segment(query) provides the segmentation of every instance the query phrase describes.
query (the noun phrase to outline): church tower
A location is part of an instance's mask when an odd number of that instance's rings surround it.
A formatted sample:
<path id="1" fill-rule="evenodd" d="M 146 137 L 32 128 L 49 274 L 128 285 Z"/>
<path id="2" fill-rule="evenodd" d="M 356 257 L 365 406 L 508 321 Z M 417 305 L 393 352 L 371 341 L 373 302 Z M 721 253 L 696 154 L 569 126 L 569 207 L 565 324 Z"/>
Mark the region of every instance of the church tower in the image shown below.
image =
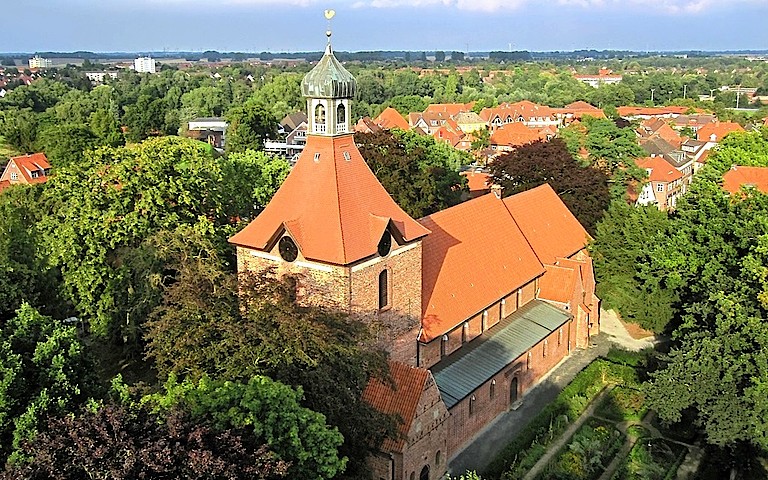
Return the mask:
<path id="1" fill-rule="evenodd" d="M 389 351 L 391 359 L 416 366 L 416 346 L 422 311 L 422 254 L 421 239 L 431 232 L 401 209 L 381 185 L 362 157 L 355 143 L 351 127 L 351 105 L 357 86 L 354 78 L 333 55 L 329 31 L 325 53 L 316 66 L 304 77 L 301 87 L 307 102 L 309 125 L 306 146 L 288 177 L 262 213 L 229 241 L 237 247 L 238 271 L 256 271 L 272 268 L 280 275 L 291 274 L 298 276 L 297 297 L 300 302 L 340 309 L 368 323 L 381 345 Z"/>

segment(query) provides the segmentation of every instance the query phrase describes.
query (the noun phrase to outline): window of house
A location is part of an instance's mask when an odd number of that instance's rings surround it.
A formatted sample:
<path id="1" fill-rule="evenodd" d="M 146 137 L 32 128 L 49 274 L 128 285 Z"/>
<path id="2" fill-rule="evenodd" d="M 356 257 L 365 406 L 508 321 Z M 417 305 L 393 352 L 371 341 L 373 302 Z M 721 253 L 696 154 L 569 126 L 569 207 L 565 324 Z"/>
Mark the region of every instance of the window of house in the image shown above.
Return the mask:
<path id="1" fill-rule="evenodd" d="M 314 161 L 317 162 L 319 161 L 320 157 L 320 153 L 318 152 L 317 151 L 314 155 Z"/>
<path id="2" fill-rule="evenodd" d="M 379 309 L 385 309 L 388 305 L 388 292 L 389 288 L 388 281 L 388 270 L 384 269 L 379 275 Z"/>
<path id="3" fill-rule="evenodd" d="M 495 394 L 496 380 L 492 380 L 490 386 L 489 392 L 489 396 L 492 400 L 495 396 Z"/>
<path id="4" fill-rule="evenodd" d="M 475 410 L 475 405 L 476 399 L 475 395 L 473 395 L 470 397 L 469 406 L 469 414 L 470 416 L 474 414 Z"/>
<path id="5" fill-rule="evenodd" d="M 462 344 L 466 343 L 468 341 L 468 337 L 469 323 L 465 321 L 462 327 Z"/>
<path id="6" fill-rule="evenodd" d="M 545 339 L 543 344 L 543 348 L 542 353 L 543 351 L 543 357 L 546 357 L 548 353 L 548 341 L 549 340 Z"/>
<path id="7" fill-rule="evenodd" d="M 351 160 L 351 156 L 349 152 L 345 151 L 343 152 L 343 156 L 346 161 L 350 161 Z"/>
<path id="8" fill-rule="evenodd" d="M 446 348 L 448 340 L 449 340 L 448 335 L 444 335 L 441 337 L 440 346 L 440 352 L 441 358 L 445 356 L 446 354 Z"/>
<path id="9" fill-rule="evenodd" d="M 664 185 L 660 183 L 657 186 L 657 191 L 659 192 L 663 192 L 664 190 Z"/>
<path id="10" fill-rule="evenodd" d="M 13 181 L 18 180 L 18 173 L 14 172 L 13 171 L 10 175 L 10 179 L 13 180 Z"/>
<path id="11" fill-rule="evenodd" d="M 526 368 L 529 369 L 531 368 L 532 353 L 529 350 L 527 357 L 527 363 Z"/>
<path id="12" fill-rule="evenodd" d="M 560 346 L 562 342 L 563 331 L 561 327 L 558 332 L 558 346 Z"/>
<path id="13" fill-rule="evenodd" d="M 410 477 L 409 475 L 409 480 L 415 480 L 415 472 L 411 472 Z"/>
<path id="14" fill-rule="evenodd" d="M 31 173 L 31 177 L 34 178 L 38 178 L 39 176 L 39 172 L 37 171 L 32 171 Z"/>
<path id="15" fill-rule="evenodd" d="M 435 465 L 438 466 L 440 465 L 442 459 L 441 452 L 442 451 L 438 450 L 435 455 Z"/>

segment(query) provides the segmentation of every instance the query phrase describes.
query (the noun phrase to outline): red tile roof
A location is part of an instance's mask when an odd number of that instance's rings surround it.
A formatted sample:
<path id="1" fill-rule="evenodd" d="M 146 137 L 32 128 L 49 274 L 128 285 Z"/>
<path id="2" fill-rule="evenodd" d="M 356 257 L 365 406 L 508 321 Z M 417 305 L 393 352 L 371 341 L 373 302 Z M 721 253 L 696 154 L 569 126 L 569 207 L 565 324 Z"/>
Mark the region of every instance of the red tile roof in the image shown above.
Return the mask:
<path id="1" fill-rule="evenodd" d="M 491 145 L 517 147 L 536 142 L 537 141 L 546 139 L 546 134 L 542 133 L 541 129 L 528 127 L 522 123 L 516 122 L 502 125 L 491 134 L 490 141 Z"/>
<path id="2" fill-rule="evenodd" d="M 9 180 L 4 180 L 0 181 L 0 193 L 1 193 L 5 190 L 11 186 L 11 184 Z"/>
<path id="3" fill-rule="evenodd" d="M 661 157 L 656 157 L 647 157 L 635 160 L 635 162 L 638 167 L 647 171 L 650 170 L 648 173 L 650 182 L 663 182 L 667 183 L 682 179 L 683 178 L 683 174 Z"/>
<path id="4" fill-rule="evenodd" d="M 425 109 L 424 114 L 433 113 L 444 113 L 449 116 L 453 116 L 461 112 L 471 111 L 473 107 L 475 102 L 471 102 L 467 103 L 457 103 L 435 104 L 431 104 Z"/>
<path id="5" fill-rule="evenodd" d="M 15 157 L 11 157 L 9 161 L 9 166 L 12 161 L 18 167 L 24 178 L 24 183 L 34 184 L 47 182 L 48 178 L 45 174 L 44 171 L 51 168 L 51 167 L 44 152 Z M 32 172 L 38 172 L 38 176 L 33 178 Z"/>
<path id="6" fill-rule="evenodd" d="M 380 448 L 387 452 L 402 452 L 421 397 L 430 374 L 428 370 L 411 366 L 398 362 L 390 362 L 390 374 L 393 385 L 385 383 L 378 379 L 371 379 L 364 391 L 362 396 L 364 400 L 379 411 L 388 414 L 398 415 L 403 421 L 399 425 L 400 439 L 386 439 Z"/>
<path id="7" fill-rule="evenodd" d="M 433 233 L 423 239 L 422 274 L 422 331 L 418 340 L 427 342 L 449 331 L 464 321 L 543 273 L 543 267 L 502 201 L 494 195 L 485 195 L 436 213 L 419 221 Z M 547 217 L 544 209 L 536 213 Z"/>
<path id="8" fill-rule="evenodd" d="M 493 108 L 484 108 L 479 114 L 482 119 L 487 122 L 491 122 L 497 117 L 506 123 L 507 117 L 516 122 L 518 118 L 522 117 L 524 121 L 529 121 L 534 118 L 539 117 L 553 117 L 554 113 L 553 109 L 547 106 L 539 105 L 529 101 L 521 101 L 514 103 L 505 103 Z"/>
<path id="9" fill-rule="evenodd" d="M 366 164 L 354 142 L 353 134 L 336 137 L 308 135 L 306 145 L 296 165 L 263 212 L 241 231 L 229 239 L 231 243 L 259 250 L 268 250 L 284 229 L 295 239 L 303 258 L 339 265 L 345 265 L 375 254 L 383 232 L 389 221 L 407 242 L 427 235 L 430 231 L 406 214 L 389 195 Z"/>
<path id="10" fill-rule="evenodd" d="M 585 247 L 591 238 L 583 227 L 558 196 L 549 184 L 545 184 L 530 190 L 505 198 L 504 202 L 539 259 L 542 263 L 553 264 L 558 257 L 569 257 Z"/>
<path id="11" fill-rule="evenodd" d="M 387 107 L 381 114 L 374 119 L 374 122 L 384 129 L 387 130 L 394 128 L 398 128 L 402 130 L 408 130 L 410 127 L 407 120 L 395 109 L 391 107 Z"/>
<path id="12" fill-rule="evenodd" d="M 486 173 L 470 171 L 466 171 L 461 173 L 461 175 L 466 177 L 468 181 L 469 192 L 489 192 L 492 182 L 492 176 Z"/>
<path id="13" fill-rule="evenodd" d="M 768 193 L 768 167 L 734 166 L 723 175 L 723 188 L 730 193 L 735 193 L 739 191 L 742 186 L 751 186 L 764 193 Z"/>
<path id="14" fill-rule="evenodd" d="M 649 107 L 623 106 L 617 108 L 618 115 L 623 117 L 630 116 L 646 116 L 681 115 L 692 109 L 689 107 L 681 106 Z M 693 108 L 692 110 L 698 113 L 704 113 L 704 110 L 697 108 Z"/>
<path id="15" fill-rule="evenodd" d="M 561 303 L 569 303 L 573 298 L 577 273 L 572 267 L 545 265 L 546 273 L 539 279 L 539 298 L 553 301 Z"/>
<path id="16" fill-rule="evenodd" d="M 697 139 L 703 141 L 712 141 L 719 142 L 729 133 L 737 131 L 744 131 L 743 127 L 737 123 L 733 122 L 715 122 L 703 126 L 697 130 Z"/>

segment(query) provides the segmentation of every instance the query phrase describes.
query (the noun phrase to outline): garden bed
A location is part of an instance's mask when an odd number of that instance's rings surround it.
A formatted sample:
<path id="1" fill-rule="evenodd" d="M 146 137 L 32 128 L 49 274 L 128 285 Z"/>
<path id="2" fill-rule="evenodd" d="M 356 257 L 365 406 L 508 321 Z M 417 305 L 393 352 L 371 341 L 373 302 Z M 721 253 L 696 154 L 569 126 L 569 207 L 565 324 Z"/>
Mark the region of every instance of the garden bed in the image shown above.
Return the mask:
<path id="1" fill-rule="evenodd" d="M 675 478 L 678 467 L 688 452 L 687 448 L 679 444 L 660 438 L 645 437 L 638 439 L 621 466 L 613 476 L 611 480 L 662 480 Z"/>
<path id="2" fill-rule="evenodd" d="M 500 478 L 511 479 L 521 479 L 545 453 L 549 444 L 566 430 L 569 424 L 579 417 L 595 397 L 609 384 L 639 386 L 638 372 L 635 367 L 643 363 L 644 353 L 618 352 L 611 351 L 606 358 L 598 358 L 578 374 L 569 385 L 565 387 L 555 400 L 541 411 L 520 433 L 516 438 L 505 447 L 484 473 L 484 477 L 492 479 Z"/>
<path id="3" fill-rule="evenodd" d="M 596 411 L 596 415 L 605 418 L 619 422 L 632 420 L 639 421 L 644 417 L 648 410 L 645 404 L 645 397 L 642 391 L 638 389 L 621 386 L 617 386 L 608 393 Z"/>
<path id="4" fill-rule="evenodd" d="M 537 476 L 537 480 L 594 480 L 600 477 L 608 465 L 624 443 L 626 436 L 611 423 L 592 418 L 588 421 L 577 431 L 555 459 Z"/>

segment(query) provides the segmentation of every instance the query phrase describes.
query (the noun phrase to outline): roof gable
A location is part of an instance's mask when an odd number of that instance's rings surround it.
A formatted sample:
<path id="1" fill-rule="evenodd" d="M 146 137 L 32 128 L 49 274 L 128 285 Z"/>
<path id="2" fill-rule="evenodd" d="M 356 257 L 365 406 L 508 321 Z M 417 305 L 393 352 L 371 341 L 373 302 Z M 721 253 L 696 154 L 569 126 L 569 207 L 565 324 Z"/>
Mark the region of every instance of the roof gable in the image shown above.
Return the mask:
<path id="1" fill-rule="evenodd" d="M 557 257 L 569 257 L 583 249 L 591 238 L 576 218 L 569 210 L 549 184 L 544 184 L 537 187 L 509 197 L 505 198 L 504 202 L 525 237 L 542 263 L 549 264 L 554 263 Z"/>
<path id="2" fill-rule="evenodd" d="M 410 127 L 407 120 L 395 109 L 391 107 L 387 107 L 384 111 L 379 114 L 374 121 L 375 122 L 384 129 L 398 128 L 402 130 L 408 130 Z"/>
<path id="3" fill-rule="evenodd" d="M 768 193 L 768 167 L 760 167 L 738 166 L 735 165 L 723 175 L 723 188 L 730 193 L 736 193 L 740 190 L 742 186 L 750 186 L 764 193 Z"/>
<path id="4" fill-rule="evenodd" d="M 399 425 L 400 438 L 394 439 L 385 439 L 381 447 L 385 451 L 402 451 L 407 440 L 407 436 L 414 418 L 427 381 L 431 373 L 425 369 L 414 367 L 398 362 L 389 362 L 392 385 L 373 377 L 366 387 L 362 395 L 363 399 L 380 412 L 399 416 L 402 421 Z"/>
<path id="5" fill-rule="evenodd" d="M 306 146 L 292 171 L 263 212 L 241 231 L 229 239 L 231 243 L 264 251 L 283 226 L 287 227 L 305 258 L 330 264 L 346 265 L 375 254 L 381 233 L 373 226 L 382 225 L 382 218 L 391 222 L 405 241 L 409 242 L 427 235 L 429 231 L 406 214 L 393 200 L 368 167 L 356 146 L 352 135 L 329 137 L 309 135 Z"/>

